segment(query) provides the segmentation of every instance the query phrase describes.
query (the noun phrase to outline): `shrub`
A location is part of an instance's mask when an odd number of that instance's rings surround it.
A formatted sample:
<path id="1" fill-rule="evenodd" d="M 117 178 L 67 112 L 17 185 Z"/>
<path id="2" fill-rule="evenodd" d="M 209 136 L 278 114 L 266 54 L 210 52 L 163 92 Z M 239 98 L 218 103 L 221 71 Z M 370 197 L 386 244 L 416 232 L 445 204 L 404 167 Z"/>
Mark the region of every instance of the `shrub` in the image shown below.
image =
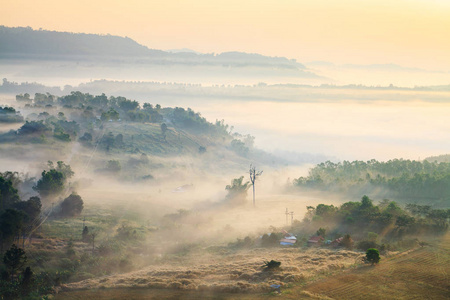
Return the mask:
<path id="1" fill-rule="evenodd" d="M 280 267 L 281 263 L 282 262 L 271 260 L 270 262 L 268 261 L 263 262 L 266 263 L 261 267 L 266 267 L 268 269 L 275 269 Z"/>
<path id="2" fill-rule="evenodd" d="M 363 240 L 357 243 L 357 247 L 359 250 L 366 251 L 371 248 L 378 248 L 378 245 L 373 241 Z"/>
<path id="3" fill-rule="evenodd" d="M 265 247 L 269 247 L 278 245 L 281 238 L 281 234 L 278 234 L 274 232 L 273 231 L 270 235 L 266 234 L 263 235 L 261 239 L 261 245 Z"/>
<path id="4" fill-rule="evenodd" d="M 380 259 L 380 255 L 378 250 L 373 248 L 371 248 L 367 250 L 365 260 L 373 265 L 379 263 Z"/>
<path id="5" fill-rule="evenodd" d="M 80 214 L 82 212 L 83 208 L 83 202 L 82 198 L 78 195 L 74 193 L 73 192 L 70 196 L 65 199 L 64 200 L 61 204 L 61 215 L 64 216 L 76 216 Z"/>

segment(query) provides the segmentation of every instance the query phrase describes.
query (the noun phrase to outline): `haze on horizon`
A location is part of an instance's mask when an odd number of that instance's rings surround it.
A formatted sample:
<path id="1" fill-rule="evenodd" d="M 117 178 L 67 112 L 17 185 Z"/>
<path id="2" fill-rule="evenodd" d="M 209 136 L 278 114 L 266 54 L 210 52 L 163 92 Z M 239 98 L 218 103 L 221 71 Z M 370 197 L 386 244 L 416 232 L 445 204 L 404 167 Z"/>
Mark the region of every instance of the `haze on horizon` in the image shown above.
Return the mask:
<path id="1" fill-rule="evenodd" d="M 322 83 L 405 86 L 446 85 L 450 83 L 450 17 L 450 1 L 399 0 L 337 1 L 324 0 L 319 2 L 297 1 L 213 1 L 195 0 L 186 2 L 172 1 L 81 1 L 68 3 L 46 0 L 37 3 L 25 0 L 5 2 L 0 13 L 3 26 L 29 26 L 35 29 L 127 36 L 141 44 L 153 49 L 192 49 L 203 53 L 239 51 L 286 57 L 306 65 L 312 73 L 319 75 L 323 82 L 315 83 L 304 77 L 274 76 L 273 70 L 243 74 L 242 70 L 223 68 L 221 73 L 213 68 L 204 74 L 188 65 L 185 69 L 142 65 L 111 64 L 92 67 L 90 63 L 35 62 L 21 66 L 13 64 L 2 66 L 2 76 L 12 81 L 34 81 L 47 85 L 78 85 L 98 79 L 128 81 L 192 83 L 206 85 L 253 85 L 263 82 L 270 84 L 288 83 L 318 85 Z M 334 91 L 317 91 L 314 98 L 318 103 L 304 103 L 304 97 L 312 93 L 307 90 L 296 91 L 291 98 L 280 101 L 260 101 L 257 96 L 249 98 L 248 90 L 238 96 L 240 102 L 217 101 L 214 95 L 194 101 L 195 97 L 160 98 L 147 92 L 141 98 L 135 96 L 136 90 L 124 88 L 118 93 L 106 88 L 98 92 L 116 96 L 124 96 L 143 101 L 159 101 L 161 105 L 173 105 L 192 108 L 201 113 L 210 121 L 223 119 L 242 133 L 255 135 L 256 146 L 268 151 L 285 150 L 301 153 L 312 153 L 340 159 L 379 159 L 404 158 L 415 159 L 448 152 L 448 114 L 449 110 L 448 93 L 435 93 L 423 94 L 412 92 L 406 96 L 394 91 L 384 94 L 369 92 L 365 96 L 354 90 L 350 90 L 341 95 Z M 380 64 L 374 68 L 357 66 L 363 65 Z M 334 64 L 319 63 L 327 60 Z"/>
<path id="2" fill-rule="evenodd" d="M 283 1 L 209 1 L 203 0 L 183 1 L 147 1 L 141 0 L 119 1 L 104 0 L 67 2 L 45 0 L 37 2 L 28 0 L 3 1 L 0 16 L 3 25 L 12 27 L 29 26 L 36 29 L 118 35 L 127 36 L 150 48 L 161 49 L 175 49 L 188 48 L 205 53 L 233 51 L 240 51 L 293 58 L 303 63 L 313 61 L 329 61 L 339 64 L 383 64 L 392 63 L 404 66 L 449 72 L 450 68 L 450 39 L 450 2 L 443 0 L 426 1 L 422 0 L 378 0 L 360 1 L 356 0 L 338 1 L 326 0 L 318 2 L 289 0 Z"/>

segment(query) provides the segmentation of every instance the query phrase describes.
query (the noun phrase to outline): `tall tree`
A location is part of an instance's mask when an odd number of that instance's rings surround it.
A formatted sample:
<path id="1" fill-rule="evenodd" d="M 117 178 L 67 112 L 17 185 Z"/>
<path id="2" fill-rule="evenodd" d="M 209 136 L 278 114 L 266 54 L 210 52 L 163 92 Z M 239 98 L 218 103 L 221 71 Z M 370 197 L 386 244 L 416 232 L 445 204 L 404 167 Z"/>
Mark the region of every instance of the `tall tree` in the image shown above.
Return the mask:
<path id="1" fill-rule="evenodd" d="M 0 212 L 4 211 L 5 209 L 9 208 L 15 203 L 19 201 L 20 199 L 19 200 L 18 190 L 14 188 L 13 183 L 11 180 L 4 178 L 0 175 Z"/>
<path id="2" fill-rule="evenodd" d="M 54 195 L 60 194 L 64 190 L 66 181 L 74 175 L 74 173 L 71 169 L 70 165 L 66 165 L 63 161 L 58 161 L 56 167 L 54 167 L 53 162 L 49 161 L 48 165 L 51 170 L 42 172 L 42 177 L 33 188 L 35 190 L 39 193 L 41 197 L 45 198 Z"/>
<path id="3" fill-rule="evenodd" d="M 3 245 L 10 245 L 13 241 L 15 236 L 19 234 L 23 227 L 23 223 L 26 216 L 24 212 L 13 209 L 6 209 L 0 216 L 0 253 L 3 253 Z"/>
<path id="4" fill-rule="evenodd" d="M 16 273 L 24 266 L 27 261 L 27 257 L 24 250 L 20 248 L 18 248 L 14 243 L 11 248 L 7 251 L 3 257 L 3 261 L 8 270 L 12 281 L 14 278 Z"/>
<path id="5" fill-rule="evenodd" d="M 253 204 L 255 207 L 255 182 L 257 178 L 258 177 L 264 172 L 262 171 L 256 171 L 256 169 L 251 163 L 249 172 L 250 178 L 250 179 L 253 189 Z"/>

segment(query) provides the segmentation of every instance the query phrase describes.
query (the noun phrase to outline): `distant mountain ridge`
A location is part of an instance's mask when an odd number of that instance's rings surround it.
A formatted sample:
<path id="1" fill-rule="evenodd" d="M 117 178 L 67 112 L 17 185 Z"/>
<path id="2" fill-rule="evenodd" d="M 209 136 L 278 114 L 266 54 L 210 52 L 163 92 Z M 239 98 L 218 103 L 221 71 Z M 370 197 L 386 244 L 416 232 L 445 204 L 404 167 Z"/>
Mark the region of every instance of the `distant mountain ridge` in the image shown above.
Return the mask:
<path id="1" fill-rule="evenodd" d="M 107 35 L 62 32 L 42 30 L 34 30 L 29 27 L 23 27 L 11 28 L 0 25 L 0 55 L 15 55 L 24 56 L 28 55 L 39 56 L 59 55 L 57 56 L 74 55 L 104 55 L 113 56 L 136 55 L 140 56 L 153 55 L 165 55 L 164 51 L 150 49 L 138 43 L 127 37 L 123 37 Z"/>
<path id="2" fill-rule="evenodd" d="M 62 32 L 43 30 L 34 30 L 30 27 L 10 27 L 0 26 L 0 59 L 38 59 L 51 60 L 55 59 L 80 60 L 86 60 L 97 59 L 101 60 L 118 58 L 139 63 L 144 63 L 202 65 L 211 66 L 218 65 L 228 67 L 256 67 L 284 69 L 302 71 L 307 68 L 293 59 L 288 59 L 284 57 L 272 57 L 256 54 L 237 52 L 227 52 L 219 54 L 203 54 L 192 52 L 173 52 L 151 49 L 138 43 L 130 38 L 111 35 L 105 35 Z"/>

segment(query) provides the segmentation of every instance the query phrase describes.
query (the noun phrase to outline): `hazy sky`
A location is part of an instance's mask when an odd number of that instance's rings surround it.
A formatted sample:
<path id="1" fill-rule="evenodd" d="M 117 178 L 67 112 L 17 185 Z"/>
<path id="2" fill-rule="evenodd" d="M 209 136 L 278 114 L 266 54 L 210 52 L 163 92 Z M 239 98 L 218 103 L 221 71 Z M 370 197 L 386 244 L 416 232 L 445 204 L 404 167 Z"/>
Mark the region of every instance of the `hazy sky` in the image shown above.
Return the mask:
<path id="1" fill-rule="evenodd" d="M 7 26 L 30 26 L 35 29 L 44 29 L 62 31 L 110 34 L 130 37 L 151 48 L 162 49 L 190 48 L 201 52 L 218 53 L 231 50 L 260 53 L 273 56 L 284 56 L 304 62 L 322 60 L 343 63 L 369 64 L 374 63 L 392 63 L 429 69 L 450 70 L 450 0 L 276 0 L 249 0 L 193 0 L 189 1 L 165 0 L 160 1 L 142 0 L 79 0 L 75 1 L 53 0 L 5 0 L 1 3 L 0 24 Z"/>

